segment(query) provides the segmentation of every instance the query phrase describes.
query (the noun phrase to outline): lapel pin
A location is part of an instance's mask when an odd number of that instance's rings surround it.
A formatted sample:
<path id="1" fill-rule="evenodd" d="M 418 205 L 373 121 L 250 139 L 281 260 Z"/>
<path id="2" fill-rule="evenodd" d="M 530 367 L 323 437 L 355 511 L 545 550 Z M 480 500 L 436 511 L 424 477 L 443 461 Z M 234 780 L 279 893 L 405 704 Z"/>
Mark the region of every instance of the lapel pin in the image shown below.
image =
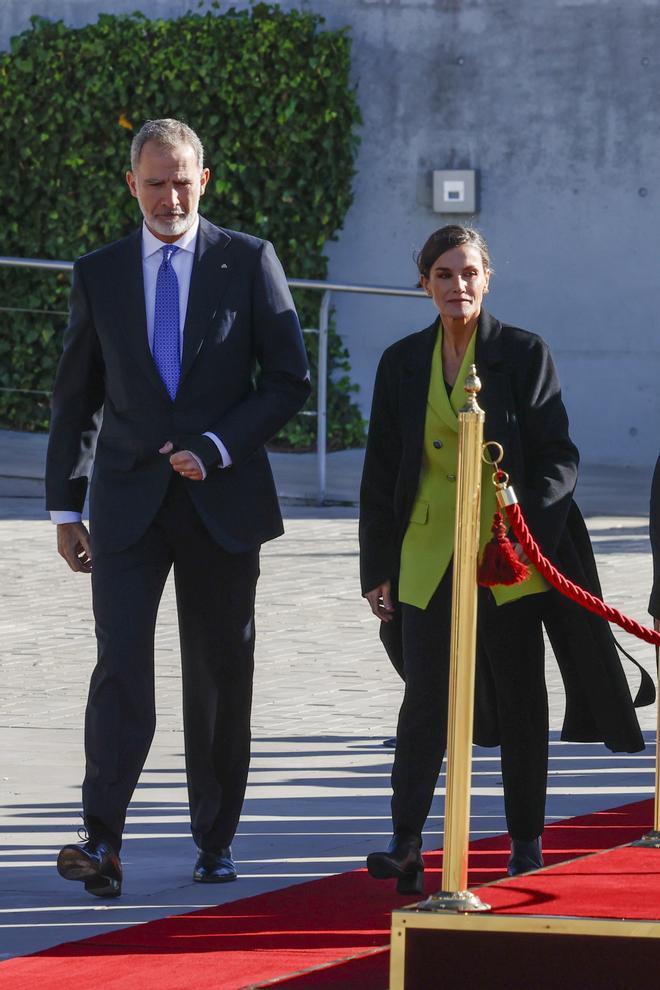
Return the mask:
<path id="1" fill-rule="evenodd" d="M 226 263 L 224 263 L 221 265 L 221 269 L 227 269 L 228 267 Z"/>

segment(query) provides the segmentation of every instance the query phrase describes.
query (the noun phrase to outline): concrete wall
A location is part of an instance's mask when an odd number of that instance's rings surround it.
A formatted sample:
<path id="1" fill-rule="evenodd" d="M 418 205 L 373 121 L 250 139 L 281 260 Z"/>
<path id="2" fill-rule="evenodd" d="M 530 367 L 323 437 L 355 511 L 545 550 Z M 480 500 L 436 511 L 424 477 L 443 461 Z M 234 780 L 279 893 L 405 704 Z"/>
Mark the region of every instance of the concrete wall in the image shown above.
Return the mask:
<path id="1" fill-rule="evenodd" d="M 448 219 L 431 211 L 430 171 L 434 168 L 477 168 L 481 179 L 480 211 L 475 220 L 489 241 L 496 272 L 488 302 L 496 316 L 540 333 L 550 342 L 560 371 L 574 436 L 586 462 L 651 465 L 660 447 L 660 347 L 656 313 L 660 282 L 660 116 L 657 97 L 660 92 L 660 4 L 655 0 L 311 0 L 303 5 L 324 15 L 331 28 L 350 24 L 354 41 L 353 71 L 364 119 L 353 206 L 337 242 L 328 246 L 332 280 L 411 286 L 416 278 L 412 257 L 430 231 Z M 339 328 L 348 345 L 366 412 L 378 355 L 388 343 L 430 322 L 435 312 L 427 301 L 342 297 L 338 302 Z M 147 15 L 174 16 L 191 7 L 189 0 L 5 0 L 0 6 L 0 45 L 25 28 L 31 12 L 79 25 L 95 19 L 97 11 L 129 12 L 139 6 Z M 302 5 L 284 0 L 284 9 Z"/>

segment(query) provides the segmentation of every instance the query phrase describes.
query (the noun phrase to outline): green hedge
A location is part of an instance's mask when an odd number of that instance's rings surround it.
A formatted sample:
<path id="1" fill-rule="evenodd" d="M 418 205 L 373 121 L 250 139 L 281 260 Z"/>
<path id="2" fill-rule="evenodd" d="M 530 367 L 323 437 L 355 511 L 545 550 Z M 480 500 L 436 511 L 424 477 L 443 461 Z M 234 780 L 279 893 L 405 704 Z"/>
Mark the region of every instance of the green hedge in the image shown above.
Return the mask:
<path id="1" fill-rule="evenodd" d="M 97 23 L 77 30 L 34 16 L 30 29 L 12 39 L 10 52 L 0 55 L 0 166 L 3 176 L 2 255 L 70 260 L 134 229 L 141 218 L 124 182 L 132 135 L 145 119 L 169 116 L 186 120 L 202 137 L 212 175 L 203 204 L 205 216 L 218 223 L 272 239 L 290 277 L 325 279 L 328 266 L 323 247 L 339 231 L 351 202 L 359 111 L 349 80 L 350 39 L 345 31 L 326 31 L 319 16 L 260 3 L 245 11 L 189 13 L 170 20 L 150 20 L 138 13 L 128 16 L 100 15 Z M 49 391 L 65 322 L 56 312 L 66 311 L 70 276 L 0 268 L 0 288 L 4 307 L 41 309 L 38 315 L 4 312 L 0 321 L 0 387 Z M 330 349 L 329 444 L 333 448 L 361 443 L 363 426 L 348 375 L 348 355 L 333 330 Z M 47 429 L 49 401 L 43 396 L 0 391 L 0 423 L 16 428 Z M 315 443 L 315 418 L 298 416 L 277 440 L 284 445 L 306 447 Z M 304 326 L 318 326 L 319 293 L 295 293 Z M 313 361 L 316 339 L 307 337 Z"/>

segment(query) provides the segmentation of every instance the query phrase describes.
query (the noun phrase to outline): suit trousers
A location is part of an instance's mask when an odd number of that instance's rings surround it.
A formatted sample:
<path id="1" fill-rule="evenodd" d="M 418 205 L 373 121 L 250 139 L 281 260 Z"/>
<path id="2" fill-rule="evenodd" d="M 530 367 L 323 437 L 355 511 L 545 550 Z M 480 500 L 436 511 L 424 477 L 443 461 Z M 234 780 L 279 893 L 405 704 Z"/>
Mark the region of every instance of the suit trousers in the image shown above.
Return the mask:
<path id="1" fill-rule="evenodd" d="M 478 639 L 479 662 L 488 666 L 481 673 L 492 680 L 496 699 L 506 819 L 509 834 L 516 839 L 532 840 L 543 832 L 548 760 L 548 709 L 544 670 L 544 645 L 542 631 L 542 615 L 547 593 L 535 594 L 498 607 L 488 589 L 479 588 Z M 425 610 L 402 603 L 402 621 L 405 691 L 398 722 L 396 748 L 392 774 L 392 813 L 395 833 L 420 835 L 431 807 L 434 791 L 446 749 L 447 734 L 452 570 L 450 566 Z"/>
<path id="2" fill-rule="evenodd" d="M 154 522 L 136 543 L 120 552 L 94 554 L 91 585 L 99 656 L 91 678 L 85 721 L 86 770 L 83 786 L 83 809 L 89 834 L 109 839 L 119 848 L 128 806 L 150 748 L 156 724 L 154 680 L 154 636 L 157 612 L 168 572 L 174 567 L 182 672 L 184 733 L 187 783 L 193 837 L 200 850 L 216 851 L 229 845 L 236 830 L 244 798 L 250 756 L 250 721 L 254 659 L 254 600 L 259 571 L 259 549 L 232 555 L 213 541 L 197 513 L 186 489 L 191 483 L 174 474 Z"/>

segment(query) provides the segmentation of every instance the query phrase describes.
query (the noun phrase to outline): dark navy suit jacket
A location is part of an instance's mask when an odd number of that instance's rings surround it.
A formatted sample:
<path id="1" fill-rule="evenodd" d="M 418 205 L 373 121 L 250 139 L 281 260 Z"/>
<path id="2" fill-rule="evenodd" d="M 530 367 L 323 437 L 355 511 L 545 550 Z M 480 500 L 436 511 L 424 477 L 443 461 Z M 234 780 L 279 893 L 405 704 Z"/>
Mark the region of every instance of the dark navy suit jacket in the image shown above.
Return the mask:
<path id="1" fill-rule="evenodd" d="M 200 218 L 184 331 L 181 376 L 176 398 L 172 402 L 158 373 L 148 344 L 142 271 L 141 230 L 81 258 L 74 267 L 69 320 L 54 389 L 46 478 L 47 508 L 82 510 L 90 477 L 90 528 L 94 550 L 117 551 L 131 545 L 145 532 L 161 504 L 172 473 L 167 457 L 157 452 L 166 440 L 212 431 L 223 441 L 233 459 L 230 468 L 212 468 L 203 482 L 187 482 L 194 503 L 212 537 L 229 552 L 243 552 L 279 535 L 283 527 L 265 444 L 299 410 L 309 393 L 308 367 L 298 319 L 282 268 L 270 243 L 242 233 L 222 229 Z"/>

